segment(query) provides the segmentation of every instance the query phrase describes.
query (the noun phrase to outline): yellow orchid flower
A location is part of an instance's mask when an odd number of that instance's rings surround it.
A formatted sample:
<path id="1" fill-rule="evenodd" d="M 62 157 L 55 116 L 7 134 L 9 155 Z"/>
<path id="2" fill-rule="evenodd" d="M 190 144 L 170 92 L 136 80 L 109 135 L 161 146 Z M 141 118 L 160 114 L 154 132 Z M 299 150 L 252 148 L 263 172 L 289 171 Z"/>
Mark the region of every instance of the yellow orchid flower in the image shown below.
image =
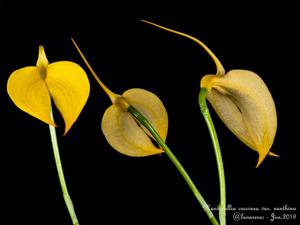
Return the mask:
<path id="1" fill-rule="evenodd" d="M 266 85 L 260 77 L 254 72 L 246 70 L 232 70 L 226 73 L 222 65 L 218 59 L 214 54 L 204 43 L 190 35 L 164 27 L 148 21 L 142 20 L 144 22 L 165 30 L 187 38 L 192 40 L 204 48 L 206 52 L 210 55 L 216 65 L 217 70 L 216 75 L 209 74 L 204 76 L 201 80 L 201 88 L 206 88 L 208 91 L 207 98 L 218 115 L 228 128 L 245 144 L 252 149 L 258 152 L 259 156 L 256 168 L 260 165 L 267 155 L 274 156 L 279 156 L 269 151 L 272 145 L 275 137 L 277 126 L 277 116 L 274 102 L 270 93 Z"/>
<path id="2" fill-rule="evenodd" d="M 7 85 L 7 90 L 10 97 L 17 107 L 34 117 L 50 125 L 49 126 L 50 134 L 55 161 L 59 179 L 65 202 L 70 216 L 74 225 L 79 225 L 79 224 L 71 198 L 69 194 L 64 176 L 57 139 L 51 104 L 51 98 L 63 117 L 65 124 L 65 130 L 64 134 L 66 134 L 75 122 L 83 108 L 88 98 L 90 90 L 90 86 L 89 81 L 85 72 L 78 64 L 68 61 L 60 61 L 49 64 L 43 46 L 39 46 L 39 50 L 38 59 L 35 66 L 29 66 L 16 70 L 9 77 Z"/>
<path id="3" fill-rule="evenodd" d="M 112 103 L 112 104 L 105 112 L 102 119 L 101 127 L 105 137 L 108 142 L 114 149 L 123 154 L 135 157 L 142 157 L 162 153 L 163 151 L 152 143 L 153 138 L 149 131 L 137 122 L 127 110 L 129 106 L 132 106 L 142 113 L 155 129 L 165 142 L 168 129 L 168 117 L 166 109 L 160 99 L 154 94 L 146 90 L 137 88 L 130 89 L 126 91 L 121 95 L 116 94 L 107 88 L 101 80 L 100 80 L 74 40 L 72 38 L 72 41 L 83 60 L 101 87 L 109 97 Z"/>
<path id="4" fill-rule="evenodd" d="M 7 85 L 7 90 L 10 97 L 17 107 L 34 117 L 50 125 L 56 125 L 50 116 L 51 106 L 51 98 L 63 117 L 65 124 L 65 130 L 64 134 L 66 134 L 75 122 L 83 108 L 89 96 L 90 87 L 87 75 L 81 67 L 75 63 L 68 61 L 60 61 L 49 64 L 43 46 L 39 46 L 39 52 L 36 66 L 29 66 L 16 70 L 10 76 Z"/>

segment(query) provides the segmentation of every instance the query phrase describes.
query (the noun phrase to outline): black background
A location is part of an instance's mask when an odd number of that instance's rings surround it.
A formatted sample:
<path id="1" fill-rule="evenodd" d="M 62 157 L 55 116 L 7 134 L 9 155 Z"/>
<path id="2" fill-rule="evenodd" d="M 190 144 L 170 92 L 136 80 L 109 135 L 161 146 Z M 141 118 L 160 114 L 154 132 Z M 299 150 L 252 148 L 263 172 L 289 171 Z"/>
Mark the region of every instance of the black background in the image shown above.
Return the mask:
<path id="1" fill-rule="evenodd" d="M 142 2 L 133 4 L 113 2 L 109 3 L 71 2 L 38 2 L 31 4 L 25 2 L 1 1 L 1 18 L 0 111 L 1 115 L 0 164 L 0 225 L 26 225 L 71 224 L 62 196 L 56 171 L 49 135 L 48 126 L 19 110 L 11 101 L 6 92 L 6 83 L 11 72 L 22 67 L 36 64 L 38 45 L 43 44 L 49 61 L 69 60 L 74 61 L 86 68 L 71 43 L 70 36 L 74 37 L 103 81 L 116 93 L 121 93 L 128 89 L 136 87 L 147 89 L 158 95 L 164 103 L 169 115 L 169 129 L 167 143 L 184 166 L 209 204 L 215 208 L 219 202 L 217 169 L 209 135 L 197 103 L 201 76 L 215 72 L 215 66 L 204 50 L 191 41 L 142 23 L 139 19 L 146 19 L 198 37 L 213 50 L 227 71 L 238 68 L 251 70 L 259 74 L 269 87 L 277 107 L 278 129 L 272 150 L 281 158 L 268 158 L 256 169 L 257 154 L 239 141 L 222 123 L 211 109 L 222 150 L 227 184 L 227 202 L 234 207 L 269 207 L 271 212 L 256 212 L 246 211 L 244 215 L 270 215 L 274 207 L 299 207 L 299 39 L 299 5 L 283 3 L 230 2 L 171 3 L 163 8 L 162 3 Z M 91 85 L 90 97 L 78 120 L 68 134 L 63 137 L 63 123 L 59 113 L 55 112 L 61 156 L 68 186 L 81 225 L 170 224 L 192 225 L 210 223 L 184 181 L 166 155 L 138 158 L 132 158 L 119 154 L 108 145 L 99 126 L 104 110 L 111 104 L 108 98 L 88 73 Z M 296 220 L 286 220 L 271 223 L 268 219 L 233 221 L 233 211 L 228 211 L 227 224 L 296 224 Z M 292 212 L 280 211 L 278 215 Z"/>

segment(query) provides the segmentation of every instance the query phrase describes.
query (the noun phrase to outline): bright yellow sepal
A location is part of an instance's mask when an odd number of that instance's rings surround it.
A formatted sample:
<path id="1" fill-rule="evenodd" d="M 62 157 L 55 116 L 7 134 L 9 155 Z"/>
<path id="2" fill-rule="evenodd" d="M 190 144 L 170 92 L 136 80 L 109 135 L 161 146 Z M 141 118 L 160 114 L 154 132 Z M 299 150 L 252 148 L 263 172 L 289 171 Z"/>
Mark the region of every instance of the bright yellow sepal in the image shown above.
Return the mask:
<path id="1" fill-rule="evenodd" d="M 268 154 L 272 156 L 278 156 L 270 151 L 275 137 L 277 126 L 277 118 L 275 106 L 273 99 L 267 87 L 261 78 L 256 73 L 246 70 L 232 70 L 226 73 L 221 63 L 211 50 L 201 41 L 187 34 L 180 32 L 143 20 L 145 22 L 165 30 L 188 38 L 194 41 L 203 47 L 212 58 L 216 65 L 217 70 L 216 75 L 209 74 L 201 78 L 201 88 L 206 88 L 208 91 L 207 98 L 218 115 L 228 128 L 244 143 L 252 149 L 258 152 L 259 156 L 257 167 L 258 167 Z"/>
<path id="2" fill-rule="evenodd" d="M 8 79 L 7 90 L 10 97 L 17 107 L 36 118 L 50 125 L 56 125 L 50 117 L 51 105 L 51 98 L 63 117 L 65 124 L 65 134 L 68 132 L 78 117 L 88 99 L 90 88 L 89 82 L 86 74 L 80 66 L 70 61 L 60 61 L 49 64 L 43 47 L 40 45 L 38 58 L 36 66 L 30 66 L 19 69 L 13 72 Z"/>
<path id="3" fill-rule="evenodd" d="M 72 41 L 85 63 L 101 87 L 106 93 L 112 101 L 112 104 L 105 112 L 102 119 L 101 127 L 105 137 L 108 142 L 114 149 L 123 154 L 134 157 L 139 157 L 148 156 L 164 152 L 162 150 L 154 145 L 152 141 L 153 139 L 150 133 L 137 121 L 133 117 L 129 112 L 127 112 L 128 107 L 132 106 L 145 116 L 145 117 L 152 125 L 165 142 L 168 129 L 168 117 L 166 109 L 160 99 L 153 93 L 143 89 L 136 88 L 127 90 L 121 95 L 116 94 L 109 90 L 99 78 L 90 65 L 74 40 L 72 38 Z"/>

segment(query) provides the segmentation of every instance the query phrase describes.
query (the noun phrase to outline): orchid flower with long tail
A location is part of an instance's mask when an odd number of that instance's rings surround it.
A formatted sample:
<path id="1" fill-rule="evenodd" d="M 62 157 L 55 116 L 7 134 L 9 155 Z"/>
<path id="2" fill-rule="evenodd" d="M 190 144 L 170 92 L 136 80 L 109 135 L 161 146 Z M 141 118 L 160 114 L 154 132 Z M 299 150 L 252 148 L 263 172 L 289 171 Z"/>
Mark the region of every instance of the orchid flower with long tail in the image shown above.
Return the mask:
<path id="1" fill-rule="evenodd" d="M 259 157 L 256 167 L 260 165 L 267 155 L 274 156 L 279 156 L 269 151 L 272 145 L 275 137 L 277 126 L 277 118 L 275 106 L 272 96 L 263 80 L 255 73 L 248 70 L 235 69 L 226 73 L 221 63 L 211 50 L 201 41 L 187 34 L 158 25 L 148 21 L 142 20 L 144 22 L 155 26 L 167 31 L 183 36 L 192 40 L 204 48 L 213 60 L 217 69 L 216 75 L 209 74 L 204 76 L 201 80 L 201 88 L 207 89 L 207 98 L 221 119 L 230 130 L 246 145 L 258 153 Z"/>
<path id="2" fill-rule="evenodd" d="M 166 109 L 160 99 L 154 94 L 146 90 L 136 88 L 127 90 L 121 95 L 116 94 L 109 90 L 99 78 L 91 66 L 74 40 L 73 38 L 72 41 L 78 52 L 93 76 L 104 91 L 109 97 L 112 103 L 112 105 L 106 110 L 102 119 L 101 127 L 105 137 L 109 144 L 116 150 L 121 153 L 129 156 L 140 157 L 163 153 L 166 153 L 183 177 L 199 202 L 213 225 L 218 225 L 218 222 L 214 216 L 206 202 L 181 164 L 165 143 L 168 129 L 168 117 Z M 155 140 L 159 146 L 159 148 L 152 143 L 151 139 Z"/>
<path id="3" fill-rule="evenodd" d="M 54 121 L 51 104 L 51 98 L 61 114 L 65 123 L 65 135 L 69 130 L 77 119 L 85 104 L 88 98 L 90 89 L 89 81 L 85 72 L 79 65 L 69 61 L 60 61 L 49 64 L 43 46 L 39 46 L 39 52 L 36 66 L 28 66 L 14 71 L 9 77 L 7 85 L 7 90 L 10 97 L 17 107 L 34 117 L 48 124 L 49 124 L 50 133 L 55 161 L 64 198 L 67 207 L 71 218 L 74 225 L 79 225 L 72 201 L 69 195 L 61 163 Z"/>
<path id="4" fill-rule="evenodd" d="M 222 65 L 218 59 L 214 54 L 204 43 L 192 36 L 145 20 L 141 20 L 144 22 L 159 28 L 187 38 L 192 40 L 201 46 L 208 53 L 215 63 L 217 70 L 215 75 L 210 74 L 203 77 L 200 82 L 201 90 L 199 94 L 199 105 L 209 130 L 212 140 L 216 156 L 219 174 L 220 186 L 220 211 L 219 209 L 220 225 L 226 224 L 226 202 L 225 179 L 223 164 L 220 148 L 216 132 L 205 101 L 206 97 L 218 115 L 228 128 L 244 143 L 259 154 L 258 161 L 256 167 L 260 165 L 267 155 L 274 156 L 278 156 L 270 151 L 275 137 L 277 126 L 277 119 L 275 105 L 271 95 L 267 87 L 261 78 L 254 72 L 246 70 L 232 70 L 226 73 Z"/>

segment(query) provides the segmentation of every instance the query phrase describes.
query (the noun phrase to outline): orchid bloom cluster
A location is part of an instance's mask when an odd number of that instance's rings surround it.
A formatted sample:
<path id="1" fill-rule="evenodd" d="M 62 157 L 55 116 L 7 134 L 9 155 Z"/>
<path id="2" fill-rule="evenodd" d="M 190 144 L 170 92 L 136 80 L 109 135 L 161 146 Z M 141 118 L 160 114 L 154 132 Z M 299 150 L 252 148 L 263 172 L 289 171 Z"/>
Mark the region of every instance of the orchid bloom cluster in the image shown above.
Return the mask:
<path id="1" fill-rule="evenodd" d="M 216 65 L 217 74 L 208 74 L 201 78 L 200 87 L 207 91 L 206 97 L 219 117 L 234 135 L 249 147 L 257 152 L 259 156 L 257 166 L 261 164 L 267 155 L 278 156 L 270 151 L 275 137 L 277 126 L 277 119 L 275 105 L 267 86 L 257 74 L 248 70 L 235 69 L 226 73 L 221 63 L 211 50 L 201 41 L 187 34 L 177 31 L 143 20 L 144 22 L 192 40 L 204 48 Z M 176 166 L 192 190 L 213 224 L 218 224 L 203 198 L 181 165 L 165 143 L 168 130 L 168 114 L 161 100 L 153 93 L 143 89 L 135 88 L 127 90 L 121 95 L 113 93 L 99 78 L 74 40 L 72 39 L 73 44 L 93 76 L 110 99 L 112 103 L 105 111 L 102 119 L 101 128 L 106 139 L 113 149 L 128 156 L 135 157 L 143 157 L 165 152 Z M 63 117 L 65 125 L 64 135 L 68 132 L 79 116 L 88 99 L 90 91 L 90 85 L 86 73 L 78 64 L 68 61 L 60 61 L 49 64 L 44 48 L 40 46 L 36 66 L 29 66 L 16 70 L 10 75 L 7 85 L 7 91 L 11 99 L 17 107 L 34 117 L 50 125 L 50 127 L 56 126 L 52 116 L 51 99 Z M 74 224 L 79 225 L 70 199 L 65 199 L 67 205 Z M 225 212 L 220 219 L 221 225 L 225 225 Z M 57 165 L 59 173 L 62 173 L 61 165 Z M 153 144 L 153 140 L 157 142 L 159 147 Z M 63 191 L 67 188 L 63 180 L 64 186 Z"/>

